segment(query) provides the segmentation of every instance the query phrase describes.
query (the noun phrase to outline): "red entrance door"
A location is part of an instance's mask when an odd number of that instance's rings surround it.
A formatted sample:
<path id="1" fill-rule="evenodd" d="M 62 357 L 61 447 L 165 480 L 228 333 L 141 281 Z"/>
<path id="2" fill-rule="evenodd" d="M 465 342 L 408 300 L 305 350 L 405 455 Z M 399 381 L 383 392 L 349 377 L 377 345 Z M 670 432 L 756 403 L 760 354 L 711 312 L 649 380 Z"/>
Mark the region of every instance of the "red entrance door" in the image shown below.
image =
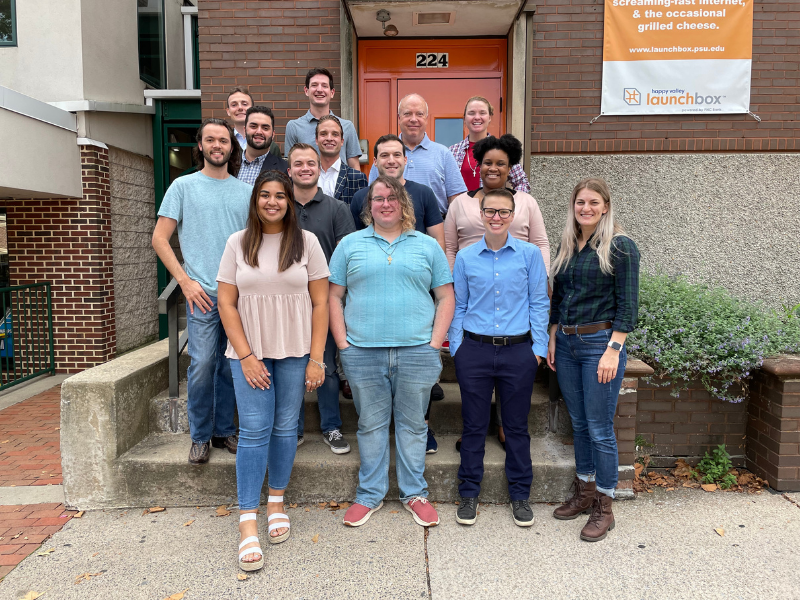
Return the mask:
<path id="1" fill-rule="evenodd" d="M 360 40 L 358 44 L 359 68 L 359 137 L 367 139 L 369 161 L 365 168 L 367 172 L 373 160 L 372 151 L 375 140 L 382 135 L 389 133 L 397 134 L 397 104 L 402 97 L 410 93 L 417 93 L 424 97 L 429 107 L 428 134 L 431 139 L 448 146 L 464 138 L 463 119 L 464 106 L 469 97 L 477 95 L 486 97 L 494 106 L 494 114 L 489 130 L 495 136 L 506 132 L 506 115 L 503 104 L 506 81 L 507 41 L 503 39 L 407 39 L 403 40 Z M 420 68 L 419 53 L 442 55 L 446 52 L 447 60 L 438 61 L 439 66 Z"/>

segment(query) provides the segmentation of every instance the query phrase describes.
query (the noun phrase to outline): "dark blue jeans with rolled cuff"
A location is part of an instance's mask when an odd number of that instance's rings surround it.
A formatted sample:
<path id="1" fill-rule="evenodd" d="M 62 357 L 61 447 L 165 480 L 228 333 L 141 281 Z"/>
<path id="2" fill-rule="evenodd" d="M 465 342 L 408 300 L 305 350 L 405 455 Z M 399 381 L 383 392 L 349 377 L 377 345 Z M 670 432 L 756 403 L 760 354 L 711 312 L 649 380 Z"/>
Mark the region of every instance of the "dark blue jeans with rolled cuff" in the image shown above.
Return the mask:
<path id="1" fill-rule="evenodd" d="M 337 348 L 333 335 L 329 331 L 324 352 L 323 361 L 326 366 L 325 373 L 325 379 L 321 386 L 316 390 L 320 416 L 321 432 L 327 433 L 333 430 L 339 430 L 342 424 L 340 412 L 339 395 L 339 388 L 340 380 L 337 370 L 336 358 Z M 304 432 L 304 424 L 305 418 L 304 407 L 301 407 L 298 420 L 297 435 L 302 436 Z"/>
<path id="2" fill-rule="evenodd" d="M 458 473 L 460 481 L 459 492 L 462 497 L 478 497 L 484 469 L 485 441 L 491 416 L 492 391 L 497 387 L 506 440 L 506 454 L 505 469 L 511 500 L 527 500 L 530 496 L 532 469 L 528 423 L 533 385 L 538 365 L 530 343 L 521 343 L 508 346 L 498 346 L 473 340 L 465 336 L 454 357 L 457 377 L 461 391 L 463 428 L 461 448 L 461 462 Z"/>
<path id="3" fill-rule="evenodd" d="M 557 379 L 572 422 L 576 471 L 578 475 L 595 476 L 598 491 L 612 497 L 618 481 L 618 451 L 613 425 L 617 402 L 627 362 L 627 355 L 625 346 L 619 354 L 619 364 L 616 377 L 608 383 L 602 384 L 598 382 L 598 365 L 601 357 L 606 352 L 611 333 L 611 329 L 589 334 L 579 334 L 567 335 L 559 330 L 556 335 L 556 345 L 555 362 Z"/>
<path id="4" fill-rule="evenodd" d="M 209 442 L 212 436 L 227 437 L 236 433 L 234 418 L 236 410 L 236 401 L 229 360 L 225 355 L 228 340 L 219 316 L 216 297 L 211 297 L 212 308 L 204 313 L 195 305 L 194 315 L 190 312 L 188 303 L 186 304 L 188 339 L 188 352 L 190 359 L 187 377 L 187 410 L 192 442 L 201 443 Z"/>

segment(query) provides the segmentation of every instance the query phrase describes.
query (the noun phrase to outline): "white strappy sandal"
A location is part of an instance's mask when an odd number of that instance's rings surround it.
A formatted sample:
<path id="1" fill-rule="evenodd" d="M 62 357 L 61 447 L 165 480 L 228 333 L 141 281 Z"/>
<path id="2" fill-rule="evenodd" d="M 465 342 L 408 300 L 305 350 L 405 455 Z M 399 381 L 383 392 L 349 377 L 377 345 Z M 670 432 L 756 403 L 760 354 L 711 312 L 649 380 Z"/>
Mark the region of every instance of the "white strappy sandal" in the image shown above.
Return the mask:
<path id="1" fill-rule="evenodd" d="M 283 542 L 289 538 L 291 524 L 288 515 L 284 513 L 274 513 L 268 516 L 268 523 L 272 522 L 275 519 L 285 519 L 285 521 L 281 521 L 277 523 L 271 523 L 268 527 L 268 536 L 271 544 L 277 544 Z M 270 495 L 268 498 L 268 503 L 275 503 L 279 502 L 283 503 L 284 496 L 274 496 Z M 281 528 L 285 528 L 288 530 L 285 533 L 278 536 L 274 536 L 269 535 L 273 531 Z"/>
<path id="2" fill-rule="evenodd" d="M 243 547 L 253 542 L 259 542 L 258 536 L 249 536 L 239 544 L 239 567 L 245 571 L 257 571 L 264 567 L 264 557 L 260 545 L 244 549 Z M 257 521 L 257 513 L 246 513 L 240 515 L 240 523 L 252 520 Z M 243 558 L 249 554 L 257 554 L 260 556 L 259 560 L 250 562 L 244 562 Z"/>

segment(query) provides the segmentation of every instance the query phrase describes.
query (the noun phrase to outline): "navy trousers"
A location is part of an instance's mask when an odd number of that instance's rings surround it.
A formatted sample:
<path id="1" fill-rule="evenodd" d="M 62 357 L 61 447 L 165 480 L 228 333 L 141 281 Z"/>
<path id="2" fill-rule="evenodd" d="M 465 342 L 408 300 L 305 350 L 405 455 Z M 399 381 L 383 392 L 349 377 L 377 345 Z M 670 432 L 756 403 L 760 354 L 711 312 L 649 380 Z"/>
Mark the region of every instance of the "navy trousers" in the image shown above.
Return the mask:
<path id="1" fill-rule="evenodd" d="M 492 391 L 497 387 L 504 430 L 506 438 L 506 454 L 505 469 L 511 500 L 529 499 L 532 480 L 532 470 L 528 421 L 531 404 L 532 389 L 537 369 L 537 362 L 530 343 L 521 343 L 508 346 L 500 346 L 474 341 L 466 335 L 454 358 L 456 373 L 461 392 L 463 428 L 461 451 L 461 462 L 458 474 L 460 481 L 459 492 L 462 497 L 478 497 L 484 470 L 485 441 L 491 416 Z"/>

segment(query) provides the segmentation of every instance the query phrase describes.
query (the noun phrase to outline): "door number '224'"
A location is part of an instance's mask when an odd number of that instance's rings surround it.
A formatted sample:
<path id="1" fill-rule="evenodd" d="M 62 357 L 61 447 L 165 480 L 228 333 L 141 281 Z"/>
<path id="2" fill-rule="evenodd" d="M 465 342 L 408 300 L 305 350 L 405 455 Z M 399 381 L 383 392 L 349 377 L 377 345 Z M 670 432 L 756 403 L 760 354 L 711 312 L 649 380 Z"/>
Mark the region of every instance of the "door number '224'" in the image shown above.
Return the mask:
<path id="1" fill-rule="evenodd" d="M 416 55 L 416 68 L 449 68 L 449 53 L 430 53 L 418 52 Z"/>

